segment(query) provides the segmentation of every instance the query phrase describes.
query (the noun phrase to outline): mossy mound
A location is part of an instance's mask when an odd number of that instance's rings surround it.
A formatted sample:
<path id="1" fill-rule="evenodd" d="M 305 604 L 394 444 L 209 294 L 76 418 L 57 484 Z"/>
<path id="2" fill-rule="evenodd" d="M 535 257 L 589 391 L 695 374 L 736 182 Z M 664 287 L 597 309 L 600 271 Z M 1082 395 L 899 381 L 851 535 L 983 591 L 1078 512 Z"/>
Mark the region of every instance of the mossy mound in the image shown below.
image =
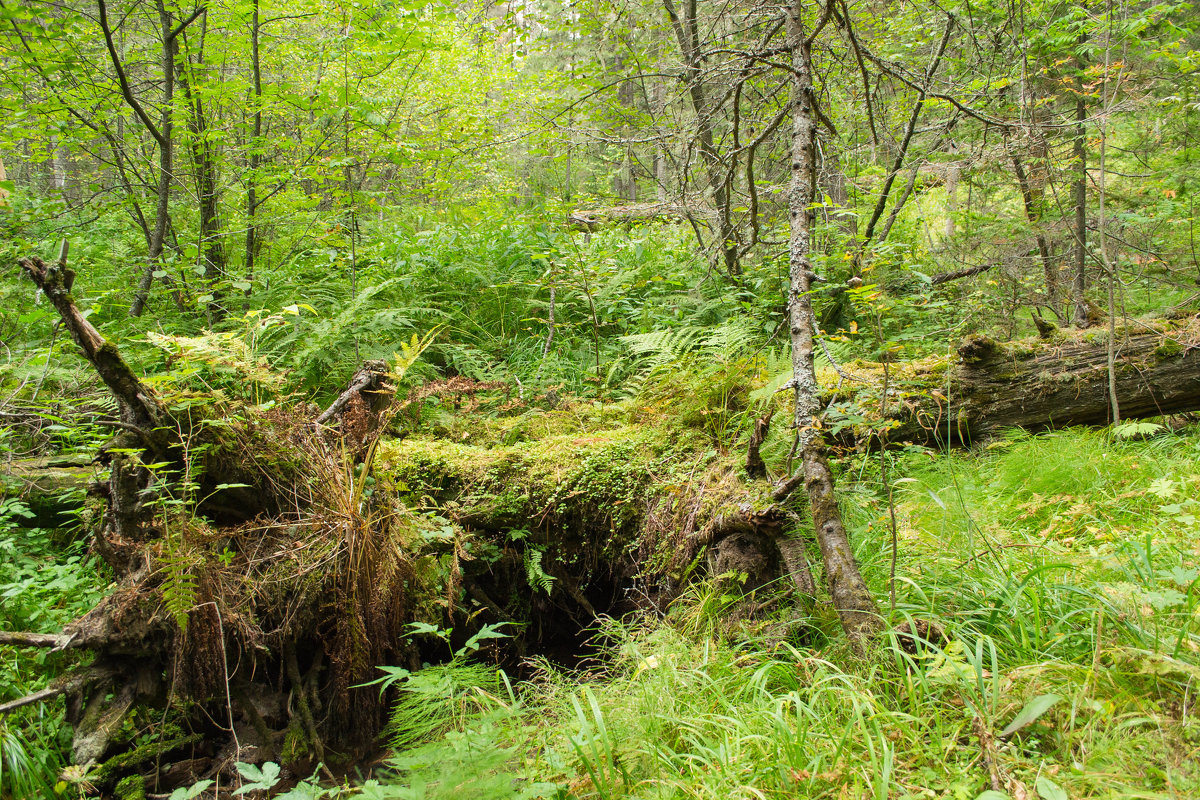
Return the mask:
<path id="1" fill-rule="evenodd" d="M 733 515 L 773 506 L 769 481 L 746 481 L 740 451 L 715 448 L 708 432 L 698 427 L 630 421 L 628 417 L 645 413 L 644 406 L 629 403 L 582 413 L 567 409 L 527 414 L 518 422 L 481 420 L 476 433 L 467 430 L 452 438 L 414 436 L 380 445 L 380 485 L 397 493 L 411 505 L 443 518 L 456 542 L 454 564 L 441 570 L 462 573 L 461 603 L 484 607 L 497 619 L 527 619 L 543 606 L 563 605 L 582 622 L 585 615 L 627 607 L 623 594 L 634 584 L 641 588 L 641 599 L 662 603 L 697 566 L 697 561 L 722 521 Z M 504 433 L 518 428 L 543 434 L 504 445 Z"/>

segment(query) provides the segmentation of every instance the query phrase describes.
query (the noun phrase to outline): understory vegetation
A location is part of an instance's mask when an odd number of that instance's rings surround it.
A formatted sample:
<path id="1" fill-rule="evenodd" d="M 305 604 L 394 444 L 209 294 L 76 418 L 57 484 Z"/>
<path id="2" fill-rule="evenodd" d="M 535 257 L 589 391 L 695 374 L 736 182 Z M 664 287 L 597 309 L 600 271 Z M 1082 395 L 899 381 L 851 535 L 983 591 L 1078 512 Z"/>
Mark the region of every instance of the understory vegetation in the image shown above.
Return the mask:
<path id="1" fill-rule="evenodd" d="M 739 0 L 718 4 L 661 0 L 387 0 L 0 0 L 0 799 L 577 800 L 838 798 L 984 800 L 1200 797 L 1200 256 L 1195 239 L 1200 181 L 1200 16 L 1191 3 L 1117 0 Z"/>
<path id="2" fill-rule="evenodd" d="M 894 491 L 898 564 L 890 632 L 865 656 L 848 650 L 831 612 L 778 581 L 744 595 L 734 574 L 697 581 L 659 611 L 601 617 L 588 625 L 586 649 L 572 654 L 530 651 L 519 665 L 501 654 L 520 628 L 488 625 L 468 646 L 435 623 L 413 624 L 413 636 L 443 646 L 419 672 L 385 666 L 380 681 L 397 693 L 385 736 L 395 749 L 369 777 L 329 781 L 242 765 L 243 786 L 290 788 L 287 797 L 862 797 L 1033 797 L 1187 797 L 1200 787 L 1196 766 L 1200 732 L 1191 714 L 1200 661 L 1196 552 L 1200 437 L 1193 425 L 1172 431 L 1144 423 L 1141 433 L 1082 430 L 1009 435 L 972 454 L 920 450 L 886 455 Z M 412 507 L 443 510 L 429 492 L 452 483 L 470 484 L 490 514 L 507 501 L 522 519 L 524 504 L 553 505 L 541 492 L 594 493 L 597 504 L 621 503 L 737 470 L 707 419 L 722 408 L 649 384 L 636 400 L 604 405 L 583 400 L 495 419 L 475 407 L 422 419 L 421 432 L 385 448 L 379 485 L 409 496 Z M 11 522 L 6 535 L 5 628 L 52 631 L 89 607 L 103 586 L 92 560 Z M 877 597 L 888 596 L 891 547 L 888 507 L 877 456 L 859 453 L 842 462 L 843 505 L 864 573 Z M 52 709 L 35 707 L 5 718 L 4 781 L 12 796 L 46 796 L 72 791 L 59 777 L 64 732 Z M 25 693 L 45 684 L 61 655 L 6 660 L 10 685 Z M 679 428 L 680 415 L 653 411 L 653 399 L 709 411 Z M 533 597 L 548 596 L 553 576 L 525 560 Z M 486 540 L 469 537 L 457 547 L 465 559 L 488 559 Z M 615 531 L 619 515 L 612 507 L 594 513 Z M 444 554 L 426 568 L 449 571 Z M 781 468 L 786 452 L 767 460 Z"/>

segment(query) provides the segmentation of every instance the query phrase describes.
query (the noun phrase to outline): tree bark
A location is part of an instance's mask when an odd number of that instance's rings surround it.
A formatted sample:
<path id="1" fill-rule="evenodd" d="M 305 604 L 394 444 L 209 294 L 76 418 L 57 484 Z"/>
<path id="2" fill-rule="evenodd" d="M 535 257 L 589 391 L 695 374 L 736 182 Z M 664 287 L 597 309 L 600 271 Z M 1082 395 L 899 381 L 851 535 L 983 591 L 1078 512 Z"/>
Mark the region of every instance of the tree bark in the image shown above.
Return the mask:
<path id="1" fill-rule="evenodd" d="M 673 28 L 684 64 L 684 80 L 697 122 L 696 140 L 715 208 L 717 221 L 716 241 L 717 260 L 728 277 L 736 279 L 742 273 L 722 161 L 716 148 L 713 121 L 714 109 L 710 107 L 703 80 L 702 67 L 703 55 L 700 41 L 697 0 L 684 0 L 678 10 L 673 0 L 662 0 Z"/>
<path id="2" fill-rule="evenodd" d="M 1091 323 L 1086 295 L 1087 224 L 1086 217 L 1087 187 L 1086 129 L 1086 108 L 1082 73 L 1084 66 L 1081 55 L 1076 54 L 1077 73 L 1075 82 L 1076 102 L 1076 123 L 1073 154 L 1077 172 L 1074 187 L 1075 218 L 1074 225 L 1074 262 L 1075 272 L 1072 288 L 1073 322 L 1077 328 L 1087 328 Z M 1081 47 L 1086 40 L 1086 36 L 1082 33 L 1078 42 Z"/>
<path id="3" fill-rule="evenodd" d="M 790 297 L 788 302 L 795 392 L 795 425 L 798 432 L 801 469 L 817 538 L 824 564 L 824 575 L 838 616 L 853 645 L 860 650 L 868 639 L 880 630 L 882 621 L 877 608 L 856 564 L 836 499 L 834 479 L 826 457 L 824 438 L 820 435 L 818 418 L 820 406 L 813 351 L 813 315 L 810 295 L 815 276 L 810 258 L 815 215 L 812 207 L 816 181 L 815 135 L 816 129 L 810 47 L 803 19 L 806 3 L 795 0 L 788 10 L 788 42 L 791 54 L 793 104 L 791 146 L 791 177 L 788 195 L 790 225 L 789 250 Z"/>
<path id="4" fill-rule="evenodd" d="M 961 445 L 983 440 L 1013 427 L 1035 432 L 1075 425 L 1106 425 L 1112 421 L 1109 391 L 1108 349 L 1105 342 L 1087 342 L 1002 345 L 982 337 L 970 337 L 959 348 L 959 362 L 946 373 L 936 369 L 923 377 L 919 373 L 899 409 L 888 415 L 901 424 L 887 435 L 890 443 L 905 441 L 928 445 Z M 1120 339 L 1114 362 L 1115 387 L 1123 419 L 1138 419 L 1200 409 L 1200 316 L 1165 324 L 1134 323 L 1144 331 Z"/>

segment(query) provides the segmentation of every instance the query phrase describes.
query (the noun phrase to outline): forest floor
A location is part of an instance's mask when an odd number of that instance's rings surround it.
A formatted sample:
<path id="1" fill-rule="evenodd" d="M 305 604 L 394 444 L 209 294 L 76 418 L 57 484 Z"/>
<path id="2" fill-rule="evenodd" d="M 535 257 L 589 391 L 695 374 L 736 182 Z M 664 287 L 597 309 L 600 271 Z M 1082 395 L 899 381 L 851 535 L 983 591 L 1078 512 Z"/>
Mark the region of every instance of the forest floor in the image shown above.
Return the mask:
<path id="1" fill-rule="evenodd" d="M 1133 442 L 1104 431 L 1076 429 L 1039 436 L 1015 434 L 972 453 L 908 455 L 894 470 L 898 547 L 893 625 L 930 620 L 946 634 L 922 648 L 894 632 L 863 658 L 847 652 L 832 614 L 785 601 L 764 613 L 746 614 L 744 596 L 718 581 L 698 582 L 659 617 L 636 615 L 597 623 L 594 656 L 570 669 L 536 658 L 533 678 L 515 685 L 506 680 L 439 694 L 448 684 L 423 681 L 411 687 L 412 698 L 449 700 L 448 733 L 398 754 L 393 778 L 422 797 L 535 795 L 585 797 L 1045 797 L 1194 797 L 1200 790 L 1200 726 L 1193 712 L 1200 662 L 1199 430 L 1194 428 Z M 873 460 L 845 465 L 842 500 L 868 581 L 886 610 L 891 554 L 889 516 Z M 393 724 L 402 731 L 415 704 L 400 703 Z"/>
<path id="2" fill-rule="evenodd" d="M 398 697 L 386 733 L 394 749 L 367 780 L 345 778 L 341 787 L 252 766 L 241 773 L 248 784 L 290 789 L 289 798 L 351 795 L 381 798 L 629 797 L 634 798 L 891 797 L 1002 798 L 1123 797 L 1184 798 L 1200 794 L 1200 726 L 1194 711 L 1200 664 L 1200 429 L 1144 426 L 1125 439 L 1109 430 L 1073 429 L 1035 436 L 1018 432 L 971 451 L 942 454 L 922 449 L 888 455 L 895 507 L 895 601 L 889 599 L 893 535 L 878 454 L 847 454 L 841 463 L 842 504 L 865 575 L 892 628 L 865 656 L 849 652 L 832 611 L 779 581 L 745 595 L 731 575 L 695 580 L 669 603 L 657 603 L 618 569 L 607 576 L 608 599 L 578 582 L 567 600 L 551 591 L 573 577 L 551 540 L 540 539 L 527 507 L 536 506 L 599 546 L 580 558 L 653 558 L 661 555 L 622 527 L 622 505 L 652 497 L 711 494 L 700 516 L 718 517 L 730 479 L 743 454 L 719 447 L 720 414 L 697 414 L 680 429 L 662 425 L 691 407 L 679 400 L 644 393 L 637 401 L 608 406 L 585 401 L 498 420 L 467 409 L 414 423 L 414 434 L 380 446 L 380 488 L 401 493 L 414 511 L 454 523 L 423 529 L 451 542 L 449 571 L 466 573 L 520 545 L 524 557 L 485 588 L 506 613 L 514 608 L 503 586 L 525 602 L 526 627 L 490 626 L 487 648 L 463 648 L 461 632 L 422 628 L 427 668 L 381 672 Z M 7 527 L 0 533 L 2 628 L 55 632 L 104 593 L 103 579 L 77 547 L 67 557 L 51 535 Z M 3 720 L 4 770 L 52 773 L 70 739 L 60 713 L 50 704 Z M 2 673 L 30 690 L 68 654 L 6 655 Z M 70 795 L 80 784 L 30 781 L 27 796 Z M 474 631 L 488 610 L 475 601 L 459 618 Z M 785 435 L 764 453 L 777 467 L 786 450 Z M 492 525 L 491 537 L 463 538 L 461 531 Z M 589 597 L 600 619 L 582 619 Z"/>

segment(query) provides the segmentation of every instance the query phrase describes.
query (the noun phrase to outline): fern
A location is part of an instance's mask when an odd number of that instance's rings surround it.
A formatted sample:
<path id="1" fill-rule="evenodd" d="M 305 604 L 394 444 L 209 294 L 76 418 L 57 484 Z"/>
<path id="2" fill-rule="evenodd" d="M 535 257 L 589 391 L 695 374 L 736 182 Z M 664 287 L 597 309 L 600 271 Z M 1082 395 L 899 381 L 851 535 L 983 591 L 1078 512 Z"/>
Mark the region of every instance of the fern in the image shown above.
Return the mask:
<path id="1" fill-rule="evenodd" d="M 164 574 L 162 593 L 165 605 L 175 621 L 181 632 L 186 632 L 190 611 L 195 607 L 198 588 L 194 572 L 193 560 L 187 552 L 182 551 L 168 539 L 166 544 L 167 548 L 162 559 Z"/>
<path id="2" fill-rule="evenodd" d="M 761 336 L 753 319 L 749 317 L 737 317 L 726 321 L 714 327 L 686 326 L 624 336 L 619 339 L 634 357 L 645 359 L 648 366 L 653 367 L 676 361 L 691 352 L 701 352 L 716 358 L 727 359 L 739 356 L 757 344 Z"/>
<path id="3" fill-rule="evenodd" d="M 751 349 L 761 338 L 753 317 L 735 317 L 724 322 L 709 331 L 701 343 L 701 349 L 713 355 L 724 359 L 737 357 Z"/>
<path id="4" fill-rule="evenodd" d="M 548 595 L 552 593 L 555 578 L 545 572 L 542 563 L 544 555 L 544 549 L 528 545 L 524 552 L 524 563 L 529 584 L 534 590 L 541 589 Z"/>
<path id="5" fill-rule="evenodd" d="M 629 350 L 634 357 L 645 359 L 646 365 L 651 368 L 677 360 L 690 351 L 704 331 L 699 327 L 681 327 L 625 336 L 619 339 Z"/>

